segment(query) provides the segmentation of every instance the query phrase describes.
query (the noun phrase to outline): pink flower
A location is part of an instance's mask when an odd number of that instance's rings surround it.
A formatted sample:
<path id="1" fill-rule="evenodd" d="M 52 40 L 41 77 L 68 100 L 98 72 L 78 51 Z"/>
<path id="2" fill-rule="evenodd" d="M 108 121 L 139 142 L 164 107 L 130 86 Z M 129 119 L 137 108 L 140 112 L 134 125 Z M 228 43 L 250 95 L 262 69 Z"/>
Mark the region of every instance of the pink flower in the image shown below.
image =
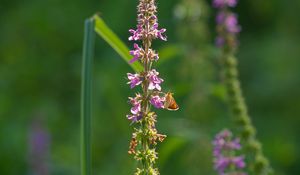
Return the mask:
<path id="1" fill-rule="evenodd" d="M 238 24 L 237 16 L 234 14 L 231 14 L 227 15 L 227 16 L 225 20 L 225 25 L 228 32 L 233 33 L 239 33 L 241 31 L 241 27 Z"/>
<path id="2" fill-rule="evenodd" d="M 228 45 L 233 48 L 236 47 L 236 46 L 238 42 L 236 38 L 237 34 L 241 31 L 241 27 L 238 23 L 237 15 L 231 12 L 227 7 L 235 7 L 237 4 L 237 0 L 213 0 L 213 6 L 218 9 L 218 12 L 216 16 L 216 19 L 218 35 L 216 39 L 215 43 L 217 47 L 223 47 L 224 45 Z"/>
<path id="3" fill-rule="evenodd" d="M 127 76 L 129 80 L 130 81 L 126 84 L 130 84 L 130 87 L 133 88 L 136 86 L 141 84 L 142 82 L 139 74 L 135 74 L 127 73 Z"/>
<path id="4" fill-rule="evenodd" d="M 142 115 L 127 115 L 127 117 L 126 115 L 127 119 L 133 121 L 131 122 L 136 122 L 142 119 Z"/>
<path id="5" fill-rule="evenodd" d="M 235 7 L 237 4 L 237 0 L 225 0 L 227 1 L 227 5 L 230 7 Z"/>
<path id="6" fill-rule="evenodd" d="M 138 25 L 137 30 L 131 29 L 128 31 L 133 35 L 129 37 L 128 40 L 130 41 L 134 40 L 135 41 L 140 40 L 142 37 L 142 30 L 143 32 L 142 26 Z"/>
<path id="7" fill-rule="evenodd" d="M 137 94 L 135 98 L 129 97 L 130 103 L 132 104 L 131 113 L 135 115 L 141 112 L 141 100 L 142 102 L 141 97 L 141 95 L 139 94 Z"/>
<path id="8" fill-rule="evenodd" d="M 246 165 L 244 160 L 244 156 L 237 156 L 239 157 L 234 157 L 231 161 L 236 167 L 241 169 L 245 167 Z"/>
<path id="9" fill-rule="evenodd" d="M 214 0 L 213 2 L 213 6 L 216 8 L 223 8 L 227 6 L 230 7 L 235 7 L 237 3 L 237 0 Z"/>
<path id="10" fill-rule="evenodd" d="M 144 51 L 143 50 L 143 49 L 138 46 L 139 45 L 135 43 L 134 45 L 134 49 L 136 50 L 131 50 L 130 53 L 130 55 L 134 56 L 134 58 L 130 60 L 130 63 L 132 63 L 136 61 L 137 60 L 142 57 Z"/>
<path id="11" fill-rule="evenodd" d="M 161 108 L 165 108 L 164 107 L 165 98 L 163 97 L 161 97 L 157 95 L 155 96 L 151 96 L 150 103 L 155 107 L 159 109 Z"/>
<path id="12" fill-rule="evenodd" d="M 160 85 L 163 81 L 164 80 L 158 77 L 159 73 L 154 69 L 153 69 L 150 71 L 149 72 L 147 76 L 149 80 L 149 85 L 148 89 L 151 90 L 158 89 L 156 90 L 161 91 L 161 87 Z"/>
<path id="13" fill-rule="evenodd" d="M 166 30 L 165 28 L 159 29 L 158 28 L 158 23 L 155 23 L 152 27 L 152 29 L 154 33 L 155 38 L 158 38 L 164 41 L 167 41 L 167 37 L 163 35 L 164 32 L 165 34 Z"/>
<path id="14" fill-rule="evenodd" d="M 219 174 L 220 175 L 224 175 L 225 172 L 236 173 L 246 175 L 246 173 L 243 173 L 241 169 L 245 168 L 246 164 L 244 160 L 244 156 L 243 155 L 239 156 L 235 156 L 236 152 L 234 151 L 241 149 L 241 147 L 239 138 L 233 139 L 232 140 L 232 135 L 231 131 L 228 130 L 224 130 L 217 134 L 213 142 L 214 150 L 213 149 L 214 160 L 214 164 L 215 170 L 217 170 Z M 231 172 L 230 167 L 234 167 L 236 170 L 235 172 Z"/>
<path id="15" fill-rule="evenodd" d="M 141 104 L 141 100 L 142 102 L 141 98 L 142 98 L 140 94 L 136 94 L 136 97 L 135 98 L 129 97 L 130 102 L 132 105 L 131 112 L 132 114 L 126 116 L 127 118 L 128 119 L 132 121 L 132 122 L 136 122 L 140 120 L 141 118 L 142 120 Z"/>

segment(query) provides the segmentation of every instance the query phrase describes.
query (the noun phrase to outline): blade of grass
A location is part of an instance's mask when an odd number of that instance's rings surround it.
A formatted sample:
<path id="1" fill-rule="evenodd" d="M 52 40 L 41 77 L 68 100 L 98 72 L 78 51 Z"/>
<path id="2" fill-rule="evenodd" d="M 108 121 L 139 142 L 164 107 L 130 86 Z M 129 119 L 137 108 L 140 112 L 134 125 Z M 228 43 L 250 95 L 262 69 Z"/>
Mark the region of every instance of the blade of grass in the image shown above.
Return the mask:
<path id="1" fill-rule="evenodd" d="M 93 64 L 94 44 L 95 35 L 94 28 L 95 25 L 93 17 L 85 21 L 84 43 L 83 48 L 83 53 L 82 74 L 81 97 L 81 140 L 80 138 L 81 146 L 81 175 L 91 175 L 91 158 L 90 154 L 91 146 L 91 119 L 92 83 L 92 68 Z"/>
<path id="2" fill-rule="evenodd" d="M 124 60 L 125 61 L 137 72 L 141 72 L 143 70 L 143 66 L 137 61 L 131 64 L 129 62 L 132 58 L 133 57 L 129 54 L 129 50 L 127 47 L 119 38 L 106 24 L 100 16 L 96 15 L 94 15 L 95 23 L 95 29 L 96 33 L 108 43 Z"/>

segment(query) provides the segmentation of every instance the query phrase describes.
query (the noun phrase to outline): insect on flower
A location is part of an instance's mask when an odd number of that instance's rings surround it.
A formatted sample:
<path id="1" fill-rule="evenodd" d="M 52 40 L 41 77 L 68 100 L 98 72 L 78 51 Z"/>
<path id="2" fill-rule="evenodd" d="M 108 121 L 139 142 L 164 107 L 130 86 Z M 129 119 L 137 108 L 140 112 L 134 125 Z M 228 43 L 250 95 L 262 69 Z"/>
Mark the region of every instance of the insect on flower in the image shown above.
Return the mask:
<path id="1" fill-rule="evenodd" d="M 174 98 L 172 93 L 168 92 L 165 96 L 165 99 L 164 108 L 171 111 L 175 111 L 179 109 L 179 107 Z"/>

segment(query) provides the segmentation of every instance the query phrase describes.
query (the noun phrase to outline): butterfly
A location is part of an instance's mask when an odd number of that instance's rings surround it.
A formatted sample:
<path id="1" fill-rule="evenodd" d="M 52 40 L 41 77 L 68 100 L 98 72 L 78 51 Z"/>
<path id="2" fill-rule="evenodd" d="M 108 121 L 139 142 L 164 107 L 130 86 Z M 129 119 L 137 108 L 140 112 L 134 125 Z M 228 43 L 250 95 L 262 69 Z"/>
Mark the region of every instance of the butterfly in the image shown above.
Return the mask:
<path id="1" fill-rule="evenodd" d="M 166 94 L 165 95 L 165 99 L 164 108 L 171 111 L 175 111 L 179 109 L 179 107 L 176 102 L 173 96 L 172 96 L 173 94 L 169 92 Z"/>

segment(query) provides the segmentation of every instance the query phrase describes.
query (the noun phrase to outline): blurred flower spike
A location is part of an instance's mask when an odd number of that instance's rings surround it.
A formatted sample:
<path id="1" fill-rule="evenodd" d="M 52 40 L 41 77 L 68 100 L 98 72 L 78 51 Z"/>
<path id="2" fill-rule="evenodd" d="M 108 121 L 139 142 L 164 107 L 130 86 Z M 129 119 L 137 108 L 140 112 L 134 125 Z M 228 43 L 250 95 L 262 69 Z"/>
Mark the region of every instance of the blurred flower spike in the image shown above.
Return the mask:
<path id="1" fill-rule="evenodd" d="M 245 167 L 246 166 L 243 155 L 237 156 L 236 155 L 236 151 L 240 150 L 241 148 L 240 139 L 238 138 L 232 139 L 232 133 L 228 130 L 226 129 L 217 134 L 213 142 L 214 150 L 213 149 L 214 161 L 214 165 L 215 169 L 219 174 L 220 175 L 248 175 L 242 171 Z"/>
<path id="2" fill-rule="evenodd" d="M 234 50 L 237 46 L 237 42 L 236 36 L 239 32 L 240 34 L 241 29 L 240 25 L 238 23 L 237 15 L 230 11 L 228 7 L 235 7 L 237 4 L 237 0 L 213 0 L 213 7 L 214 7 L 219 10 L 218 11 L 216 16 L 217 30 L 218 35 L 215 42 L 216 42 L 217 47 L 220 47 L 229 46 L 229 49 Z"/>

